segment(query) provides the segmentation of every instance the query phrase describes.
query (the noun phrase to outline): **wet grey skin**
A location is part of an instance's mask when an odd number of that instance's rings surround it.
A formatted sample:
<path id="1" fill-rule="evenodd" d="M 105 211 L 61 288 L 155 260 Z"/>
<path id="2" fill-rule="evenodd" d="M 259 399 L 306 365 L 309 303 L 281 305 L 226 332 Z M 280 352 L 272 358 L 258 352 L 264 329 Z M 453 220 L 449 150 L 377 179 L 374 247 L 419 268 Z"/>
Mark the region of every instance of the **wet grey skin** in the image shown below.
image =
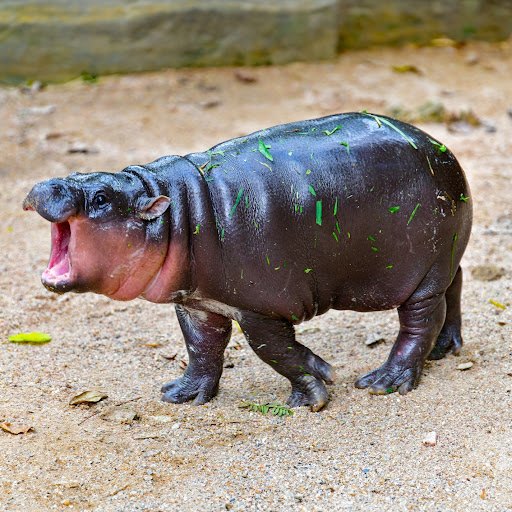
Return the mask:
<path id="1" fill-rule="evenodd" d="M 156 303 L 174 303 L 190 359 L 183 376 L 163 386 L 162 401 L 206 403 L 218 393 L 225 351 L 230 338 L 232 319 L 237 321 L 255 354 L 291 382 L 290 406 L 308 406 L 316 412 L 328 402 L 327 387 L 335 378 L 332 366 L 296 340 L 294 326 L 332 309 L 366 312 L 397 309 L 401 328 L 385 364 L 358 379 L 355 385 L 374 394 L 407 393 L 417 386 L 426 358 L 438 359 L 461 350 L 461 306 L 462 271 L 459 265 L 471 232 L 472 202 L 464 173 L 452 153 L 437 140 L 415 127 L 391 118 L 364 113 L 350 113 L 277 126 L 220 144 L 203 153 L 165 157 L 146 165 L 131 166 L 118 173 L 77 174 L 36 184 L 23 204 L 54 224 L 51 261 L 42 281 L 53 291 L 95 291 L 124 301 L 139 296 Z"/>

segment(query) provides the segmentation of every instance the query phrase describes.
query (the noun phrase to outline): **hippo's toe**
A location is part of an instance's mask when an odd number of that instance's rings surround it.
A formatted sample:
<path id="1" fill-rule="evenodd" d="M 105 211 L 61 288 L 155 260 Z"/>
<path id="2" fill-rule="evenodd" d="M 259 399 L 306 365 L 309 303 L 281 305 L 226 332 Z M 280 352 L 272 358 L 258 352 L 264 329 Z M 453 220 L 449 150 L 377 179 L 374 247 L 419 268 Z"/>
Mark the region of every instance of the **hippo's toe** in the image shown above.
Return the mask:
<path id="1" fill-rule="evenodd" d="M 462 338 L 459 324 L 453 324 L 451 325 L 445 325 L 438 337 L 435 345 L 428 357 L 428 359 L 435 360 L 441 359 L 445 357 L 447 353 L 451 351 L 454 355 L 458 355 L 463 345 L 463 340 Z"/>
<path id="2" fill-rule="evenodd" d="M 172 403 L 181 403 L 193 400 L 193 405 L 201 405 L 210 401 L 218 393 L 218 380 L 212 380 L 206 376 L 198 377 L 193 377 L 186 374 L 179 379 L 170 382 L 164 385 L 161 390 L 164 393 L 161 398 L 162 401 Z"/>
<path id="3" fill-rule="evenodd" d="M 416 368 L 404 368 L 385 364 L 381 367 L 368 373 L 360 378 L 355 383 L 355 387 L 362 389 L 368 388 L 370 393 L 380 395 L 391 393 L 397 391 L 402 395 L 406 394 L 410 391 L 415 388 L 421 375 L 422 367 Z"/>
<path id="4" fill-rule="evenodd" d="M 291 407 L 309 406 L 313 412 L 320 411 L 328 401 L 328 392 L 322 380 L 312 375 L 304 375 L 295 380 L 295 381 L 292 385 L 292 392 L 287 401 L 287 405 Z"/>

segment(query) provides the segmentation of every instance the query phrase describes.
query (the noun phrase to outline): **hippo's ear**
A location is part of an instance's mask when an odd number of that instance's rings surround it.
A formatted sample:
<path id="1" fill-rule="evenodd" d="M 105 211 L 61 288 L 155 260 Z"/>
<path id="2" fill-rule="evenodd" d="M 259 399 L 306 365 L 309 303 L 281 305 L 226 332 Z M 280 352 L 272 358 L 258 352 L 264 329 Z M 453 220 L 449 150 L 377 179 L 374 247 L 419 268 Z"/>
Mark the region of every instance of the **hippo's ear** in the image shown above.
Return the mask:
<path id="1" fill-rule="evenodd" d="M 170 198 L 166 196 L 161 195 L 161 196 L 151 198 L 146 201 L 142 206 L 139 213 L 139 217 L 145 220 L 151 220 L 156 218 L 162 215 L 168 208 L 170 204 Z"/>

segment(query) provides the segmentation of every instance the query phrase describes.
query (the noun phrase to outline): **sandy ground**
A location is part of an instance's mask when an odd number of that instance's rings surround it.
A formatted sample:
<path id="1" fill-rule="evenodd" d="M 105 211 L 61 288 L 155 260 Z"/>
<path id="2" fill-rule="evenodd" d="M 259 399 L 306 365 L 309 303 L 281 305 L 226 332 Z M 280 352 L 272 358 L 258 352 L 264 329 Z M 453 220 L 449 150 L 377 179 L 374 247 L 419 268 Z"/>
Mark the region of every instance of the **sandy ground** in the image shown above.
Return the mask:
<path id="1" fill-rule="evenodd" d="M 493 46 L 482 44 L 459 48 L 412 48 L 349 53 L 332 62 L 251 69 L 181 70 L 142 75 L 102 78 L 95 85 L 80 81 L 36 90 L 0 89 L 0 334 L 0 421 L 33 428 L 17 436 L 0 430 L 0 508 L 7 511 L 82 510 L 113 511 L 444 511 L 503 511 L 512 509 L 512 264 L 512 43 Z M 478 127 L 420 122 L 421 127 L 443 142 L 457 155 L 470 180 L 475 212 L 474 233 L 463 261 L 466 272 L 463 299 L 465 345 L 460 356 L 428 363 L 418 389 L 406 396 L 373 396 L 352 386 L 357 377 L 384 362 L 399 326 L 395 312 L 372 313 L 331 312 L 298 327 L 299 340 L 333 364 L 338 376 L 328 406 L 318 414 L 301 407 L 292 417 L 265 416 L 239 408 L 243 400 L 284 403 L 289 393 L 289 383 L 258 360 L 237 331 L 226 352 L 226 364 L 218 397 L 203 407 L 160 403 L 160 385 L 180 375 L 186 354 L 172 306 L 135 301 L 124 303 L 93 295 L 52 295 L 39 282 L 49 254 L 49 225 L 45 220 L 21 210 L 22 199 L 36 181 L 77 171 L 117 171 L 129 164 L 146 163 L 162 155 L 203 150 L 220 141 L 275 124 L 345 111 L 412 112 L 428 100 L 437 100 L 454 113 L 470 108 L 485 123 Z M 8 344 L 9 335 L 29 331 L 49 332 L 54 339 L 44 346 Z M 69 406 L 70 398 L 88 389 L 102 389 L 109 397 L 95 405 Z M 431 430 L 438 434 L 437 446 L 425 447 L 422 441 Z M 364 341 L 378 331 L 385 341 L 371 348 Z M 458 365 L 473 361 L 471 369 L 460 372 Z M 416 66 L 403 73 L 392 68 L 405 65 Z M 505 311 L 489 300 L 508 306 Z"/>

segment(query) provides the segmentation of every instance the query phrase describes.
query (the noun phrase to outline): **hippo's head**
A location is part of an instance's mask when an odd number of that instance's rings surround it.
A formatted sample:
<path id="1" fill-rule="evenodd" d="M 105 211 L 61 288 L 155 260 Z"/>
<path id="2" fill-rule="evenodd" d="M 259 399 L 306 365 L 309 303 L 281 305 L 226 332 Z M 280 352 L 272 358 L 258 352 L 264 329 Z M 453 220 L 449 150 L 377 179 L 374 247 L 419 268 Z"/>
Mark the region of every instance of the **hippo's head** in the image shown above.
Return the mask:
<path id="1" fill-rule="evenodd" d="M 168 221 L 165 214 L 171 201 L 167 196 L 159 194 L 154 182 L 149 184 L 144 178 L 143 168 L 134 167 L 117 174 L 101 173 L 82 174 L 77 172 L 63 179 L 52 179 L 36 184 L 23 202 L 24 210 L 34 210 L 51 222 L 52 249 L 48 266 L 42 275 L 42 283 L 51 291 L 60 292 L 75 291 L 80 292 L 91 291 L 122 300 L 132 299 L 144 292 L 153 280 L 166 256 L 168 243 Z"/>

